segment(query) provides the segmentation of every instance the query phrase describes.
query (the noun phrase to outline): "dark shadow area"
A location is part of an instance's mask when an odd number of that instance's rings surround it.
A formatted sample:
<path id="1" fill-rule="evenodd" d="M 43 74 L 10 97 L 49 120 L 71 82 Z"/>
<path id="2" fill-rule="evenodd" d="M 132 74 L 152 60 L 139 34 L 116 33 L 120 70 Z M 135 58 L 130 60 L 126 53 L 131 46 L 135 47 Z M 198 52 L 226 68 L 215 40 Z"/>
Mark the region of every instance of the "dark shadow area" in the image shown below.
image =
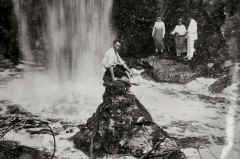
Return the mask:
<path id="1" fill-rule="evenodd" d="M 0 57 L 0 64 L 4 59 L 5 58 L 9 59 L 15 64 L 19 63 L 18 62 L 19 57 L 20 57 L 18 44 L 17 29 L 17 21 L 16 17 L 14 13 L 14 8 L 13 4 L 11 0 L 0 0 Z M 3 62 L 3 64 L 7 65 L 7 63 Z"/>

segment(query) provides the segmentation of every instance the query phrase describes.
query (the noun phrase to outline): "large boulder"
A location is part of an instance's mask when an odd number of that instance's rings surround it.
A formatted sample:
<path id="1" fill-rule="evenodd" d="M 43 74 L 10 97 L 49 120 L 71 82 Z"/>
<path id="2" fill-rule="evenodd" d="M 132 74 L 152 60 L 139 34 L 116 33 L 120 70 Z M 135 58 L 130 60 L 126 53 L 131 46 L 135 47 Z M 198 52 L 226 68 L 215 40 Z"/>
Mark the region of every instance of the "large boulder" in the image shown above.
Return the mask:
<path id="1" fill-rule="evenodd" d="M 96 112 L 88 120 L 86 124 L 79 126 L 80 130 L 76 135 L 72 137 L 75 147 L 81 150 L 89 156 L 99 157 L 103 157 L 106 155 L 126 155 L 138 158 L 144 158 L 156 156 L 156 158 L 166 157 L 168 159 L 178 159 L 183 158 L 183 154 L 180 150 L 175 140 L 169 136 L 166 132 L 153 122 L 152 117 L 134 95 L 129 93 L 129 88 L 130 86 L 127 82 L 119 81 L 109 82 L 105 84 L 106 90 L 103 96 L 103 103 L 99 105 Z"/>
<path id="2" fill-rule="evenodd" d="M 52 158 L 51 155 L 45 152 L 29 147 L 21 145 L 19 143 L 11 141 L 0 141 L 0 158 L 3 159 L 50 159 Z"/>
<path id="3" fill-rule="evenodd" d="M 161 59 L 159 59 L 159 58 L 154 56 L 147 59 L 148 62 L 151 67 L 144 72 L 143 73 L 142 75 L 145 77 L 150 77 L 154 80 L 158 82 L 162 82 L 177 83 L 184 84 L 189 82 L 195 78 L 197 74 L 193 72 L 189 66 L 190 65 L 182 64 L 184 63 L 179 63 L 173 60 Z"/>

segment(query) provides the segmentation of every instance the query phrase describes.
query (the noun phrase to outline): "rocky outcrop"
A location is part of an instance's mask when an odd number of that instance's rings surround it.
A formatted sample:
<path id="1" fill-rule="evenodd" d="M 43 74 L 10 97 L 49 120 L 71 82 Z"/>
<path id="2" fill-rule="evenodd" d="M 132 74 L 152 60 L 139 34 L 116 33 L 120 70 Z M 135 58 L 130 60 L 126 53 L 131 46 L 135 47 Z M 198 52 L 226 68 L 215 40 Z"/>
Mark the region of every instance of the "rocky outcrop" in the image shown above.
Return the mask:
<path id="1" fill-rule="evenodd" d="M 34 147 L 26 146 L 22 144 L 15 139 L 13 140 L 15 141 L 4 138 L 9 134 L 18 132 L 24 129 L 26 134 L 37 135 L 50 134 L 54 135 L 53 131 L 49 129 L 48 122 L 42 120 L 37 116 L 33 115 L 32 113 L 28 112 L 21 106 L 17 104 L 14 104 L 9 101 L 0 101 L 0 158 L 3 159 L 51 159 L 55 156 L 55 152 L 51 153 L 39 149 Z"/>
<path id="2" fill-rule="evenodd" d="M 80 130 L 72 139 L 75 145 L 75 147 L 81 150 L 89 156 L 96 157 L 102 157 L 106 155 L 126 155 L 138 158 L 145 158 L 154 157 L 159 158 L 164 157 L 168 159 L 179 159 L 184 157 L 183 153 L 180 150 L 175 140 L 169 136 L 166 132 L 153 122 L 152 117 L 144 107 L 133 94 L 129 93 L 129 83 L 122 81 L 117 81 L 113 82 L 109 82 L 105 85 L 106 89 L 103 98 L 103 103 L 99 105 L 96 112 L 90 117 L 85 125 L 79 125 Z"/>
<path id="3" fill-rule="evenodd" d="M 3 159 L 51 159 L 51 156 L 47 153 L 43 152 L 33 148 L 21 145 L 16 142 L 10 141 L 0 141 L 0 158 Z"/>
<path id="4" fill-rule="evenodd" d="M 209 91 L 213 93 L 220 93 L 226 88 L 232 84 L 232 76 L 228 75 L 230 76 L 225 76 L 220 78 L 215 82 L 211 85 L 209 87 Z"/>
<path id="5" fill-rule="evenodd" d="M 148 62 L 151 67 L 144 72 L 142 73 L 143 77 L 147 78 L 147 79 L 151 78 L 155 81 L 159 82 L 163 82 L 176 83 L 184 84 L 189 82 L 195 78 L 197 74 L 192 71 L 189 66 L 185 64 L 179 63 L 173 60 L 161 59 L 159 59 L 159 58 L 154 56 L 147 59 Z"/>
<path id="6" fill-rule="evenodd" d="M 0 54 L 0 72 L 2 72 L 7 69 L 10 69 L 14 67 L 14 64 L 8 59 L 4 57 L 4 56 Z"/>

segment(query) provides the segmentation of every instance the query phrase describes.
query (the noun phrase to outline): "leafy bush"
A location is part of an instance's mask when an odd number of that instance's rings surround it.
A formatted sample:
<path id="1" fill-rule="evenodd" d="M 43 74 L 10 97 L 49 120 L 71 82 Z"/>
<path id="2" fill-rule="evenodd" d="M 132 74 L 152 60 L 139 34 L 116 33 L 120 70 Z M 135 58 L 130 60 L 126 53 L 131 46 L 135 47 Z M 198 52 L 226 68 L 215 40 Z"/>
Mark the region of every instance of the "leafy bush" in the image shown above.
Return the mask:
<path id="1" fill-rule="evenodd" d="M 154 48 L 153 41 L 151 34 L 152 30 L 152 26 L 155 20 L 156 16 L 160 13 L 158 4 L 156 0 L 114 0 L 113 2 L 112 17 L 112 21 L 113 29 L 117 34 L 123 41 L 125 47 L 124 51 L 125 55 L 130 56 L 138 56 L 147 55 L 152 52 Z"/>

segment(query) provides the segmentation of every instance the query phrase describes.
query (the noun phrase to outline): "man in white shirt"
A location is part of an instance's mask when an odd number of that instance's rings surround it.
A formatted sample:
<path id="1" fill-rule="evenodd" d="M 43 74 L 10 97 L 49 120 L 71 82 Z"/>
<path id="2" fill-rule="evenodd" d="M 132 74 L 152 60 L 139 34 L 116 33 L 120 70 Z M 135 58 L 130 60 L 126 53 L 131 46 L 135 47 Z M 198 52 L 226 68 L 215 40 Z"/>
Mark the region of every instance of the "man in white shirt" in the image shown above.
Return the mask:
<path id="1" fill-rule="evenodd" d="M 185 42 L 186 28 L 182 22 L 182 18 L 179 18 L 178 23 L 178 25 L 176 25 L 174 30 L 170 33 L 173 35 L 175 35 L 175 39 L 176 49 L 177 56 L 180 56 L 187 51 Z"/>
<path id="2" fill-rule="evenodd" d="M 189 21 L 190 21 L 187 31 L 187 54 L 186 58 L 189 60 L 191 60 L 193 57 L 195 51 L 194 44 L 195 46 L 195 42 L 198 38 L 198 31 L 197 22 L 191 17 L 189 17 Z"/>
<path id="3" fill-rule="evenodd" d="M 114 40 L 113 45 L 113 47 L 111 48 L 106 52 L 102 62 L 106 70 L 104 77 L 105 79 L 105 76 L 111 76 L 111 80 L 115 81 L 117 78 L 121 78 L 121 76 L 127 76 L 127 78 L 130 78 L 131 74 L 131 72 L 127 65 L 126 64 L 119 55 L 120 49 L 121 49 L 121 45 L 120 41 L 116 40 Z M 117 75 L 116 70 L 117 68 L 118 73 Z"/>
<path id="4" fill-rule="evenodd" d="M 163 39 L 164 41 L 165 33 L 165 23 L 163 22 L 161 17 L 157 17 L 157 19 L 154 25 L 152 32 L 152 36 L 154 40 L 155 46 L 155 51 L 157 52 L 161 52 L 162 54 L 165 48 L 164 43 Z"/>

